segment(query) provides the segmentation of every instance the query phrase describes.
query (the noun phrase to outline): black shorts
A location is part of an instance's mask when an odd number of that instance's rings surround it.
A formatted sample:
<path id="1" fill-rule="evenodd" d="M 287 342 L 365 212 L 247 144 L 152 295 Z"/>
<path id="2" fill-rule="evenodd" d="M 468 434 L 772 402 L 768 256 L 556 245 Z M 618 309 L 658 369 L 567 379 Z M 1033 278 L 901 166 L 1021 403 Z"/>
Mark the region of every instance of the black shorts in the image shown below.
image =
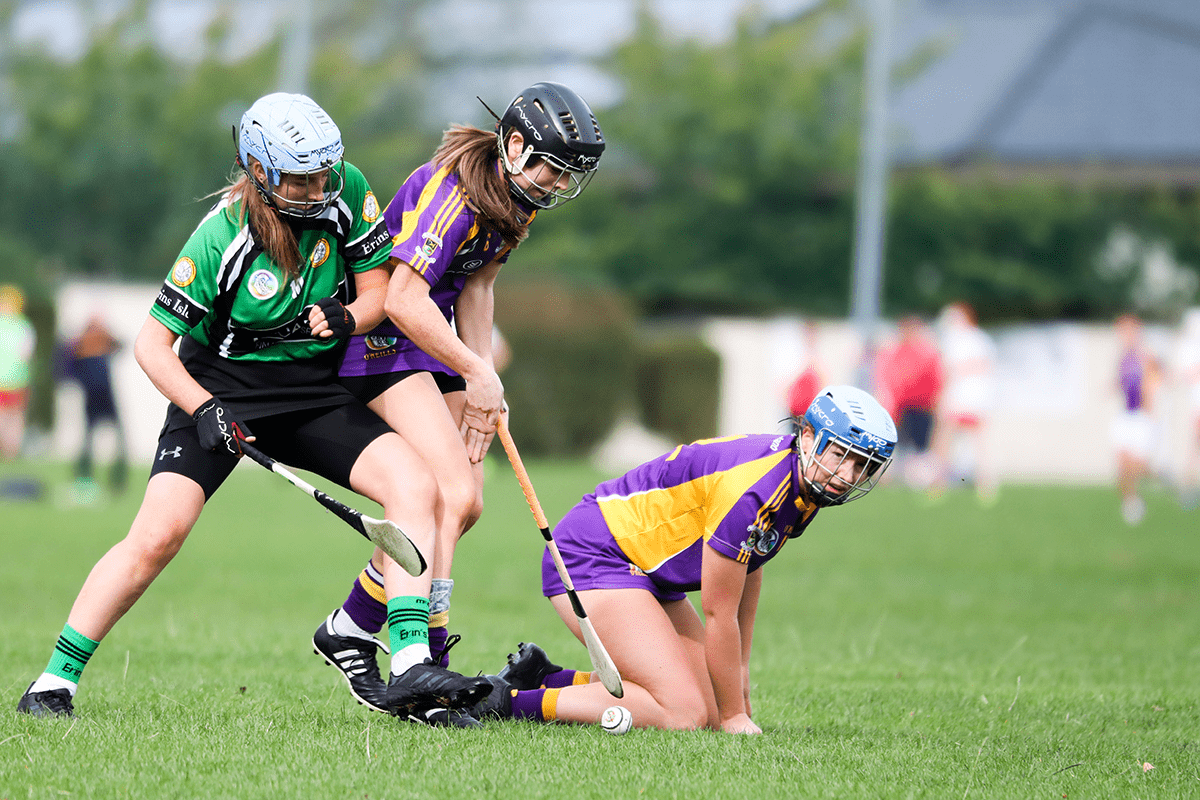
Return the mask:
<path id="1" fill-rule="evenodd" d="M 364 449 L 379 436 L 391 432 L 391 428 L 363 404 L 353 402 L 337 407 L 292 412 L 250 420 L 248 424 L 257 448 L 283 464 L 315 473 L 349 489 L 350 471 Z M 162 472 L 177 473 L 196 481 L 209 499 L 237 465 L 238 457 L 223 451 L 204 450 L 200 446 L 195 425 L 161 434 L 150 475 Z"/>
<path id="2" fill-rule="evenodd" d="M 906 447 L 910 447 L 919 452 L 924 452 L 929 448 L 933 424 L 933 415 L 931 411 L 920 409 L 908 408 L 901 412 L 898 426 L 899 442 Z"/>
<path id="3" fill-rule="evenodd" d="M 367 403 L 380 395 L 392 386 L 413 375 L 429 371 L 413 369 L 374 375 L 341 377 L 339 380 L 346 389 L 363 403 Z M 466 386 L 465 379 L 461 376 L 438 372 L 430 372 L 438 388 L 443 395 L 458 391 L 465 391 Z"/>

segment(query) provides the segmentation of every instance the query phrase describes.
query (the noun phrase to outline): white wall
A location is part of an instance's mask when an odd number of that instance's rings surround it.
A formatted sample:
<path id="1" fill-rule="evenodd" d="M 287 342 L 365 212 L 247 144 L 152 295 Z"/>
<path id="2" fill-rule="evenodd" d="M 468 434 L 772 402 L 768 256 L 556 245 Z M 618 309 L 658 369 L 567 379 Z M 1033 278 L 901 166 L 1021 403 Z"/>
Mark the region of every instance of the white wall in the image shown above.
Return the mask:
<path id="1" fill-rule="evenodd" d="M 132 463 L 149 464 L 151 460 L 165 416 L 168 403 L 154 387 L 133 358 L 133 344 L 157 295 L 160 284 L 129 284 L 98 282 L 74 282 L 64 285 L 57 297 L 58 335 L 60 342 L 72 339 L 80 333 L 91 315 L 99 314 L 108 328 L 122 343 L 123 347 L 111 360 L 115 396 L 124 428 L 126 450 Z M 55 420 L 51 448 L 53 456 L 66 460 L 76 458 L 82 442 L 84 428 L 83 395 L 76 382 L 60 383 L 55 396 Z M 107 443 L 101 438 L 98 442 L 98 458 L 102 463 L 111 456 L 113 446 L 111 437 Z"/>
<path id="2" fill-rule="evenodd" d="M 1114 386 L 1119 346 L 1110 325 L 1054 324 L 1005 327 L 988 331 L 997 342 L 999 353 L 996 406 L 988 433 L 989 457 L 1001 481 L 1105 484 L 1115 480 L 1115 458 L 1110 441 L 1110 424 L 1121 400 Z M 792 316 L 769 320 L 713 319 L 704 325 L 704 337 L 722 358 L 718 435 L 779 429 L 779 422 L 786 414 L 786 386 L 807 364 L 801 320 Z M 861 348 L 856 331 L 845 322 L 819 322 L 815 349 L 827 383 L 865 384 L 857 369 Z M 1174 475 L 1183 461 L 1184 403 L 1182 388 L 1170 381 L 1165 387 L 1161 405 L 1159 467 Z M 1169 364 L 1172 331 L 1150 328 L 1146 338 Z"/>

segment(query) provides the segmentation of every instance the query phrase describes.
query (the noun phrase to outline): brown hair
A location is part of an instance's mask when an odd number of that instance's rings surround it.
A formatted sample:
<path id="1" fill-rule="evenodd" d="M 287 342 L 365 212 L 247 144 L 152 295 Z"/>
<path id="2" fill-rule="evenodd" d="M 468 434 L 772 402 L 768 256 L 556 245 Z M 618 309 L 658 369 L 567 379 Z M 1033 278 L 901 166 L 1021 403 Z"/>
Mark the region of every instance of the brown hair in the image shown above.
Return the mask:
<path id="1" fill-rule="evenodd" d="M 228 198 L 229 204 L 225 211 L 226 215 L 240 224 L 245 224 L 248 216 L 251 233 L 270 260 L 283 270 L 289 279 L 294 279 L 300 274 L 301 256 L 298 243 L 290 226 L 281 218 L 277 211 L 269 206 L 244 171 L 239 168 L 228 186 L 216 193 Z"/>
<path id="2" fill-rule="evenodd" d="M 508 247 L 515 248 L 527 235 L 531 216 L 520 208 L 510 193 L 507 180 L 498 167 L 499 154 L 496 134 L 471 126 L 454 124 L 444 133 L 442 141 L 433 156 L 434 163 L 456 173 L 470 205 L 476 211 L 480 223 L 500 234 Z"/>

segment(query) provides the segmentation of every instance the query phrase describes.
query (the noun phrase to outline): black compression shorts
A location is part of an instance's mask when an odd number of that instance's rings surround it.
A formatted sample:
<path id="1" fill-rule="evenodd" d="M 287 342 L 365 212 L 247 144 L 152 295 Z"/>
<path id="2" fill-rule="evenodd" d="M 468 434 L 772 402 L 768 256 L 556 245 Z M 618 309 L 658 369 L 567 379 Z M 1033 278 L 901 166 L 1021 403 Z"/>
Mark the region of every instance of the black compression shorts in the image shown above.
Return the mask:
<path id="1" fill-rule="evenodd" d="M 368 403 L 392 386 L 413 375 L 428 371 L 413 369 L 373 375 L 340 377 L 340 382 L 352 394 L 364 403 Z M 430 372 L 438 388 L 443 395 L 458 391 L 465 391 L 466 383 L 463 377 L 440 372 Z"/>
<path id="2" fill-rule="evenodd" d="M 283 464 L 315 473 L 349 489 L 350 471 L 364 449 L 381 435 L 391 432 L 391 428 L 363 404 L 353 402 L 337 407 L 292 412 L 250 420 L 248 424 L 255 439 L 254 446 Z M 161 434 L 151 473 L 173 472 L 190 478 L 200 484 L 207 501 L 237 465 L 238 458 L 229 453 L 205 450 L 200 447 L 195 425 Z"/>

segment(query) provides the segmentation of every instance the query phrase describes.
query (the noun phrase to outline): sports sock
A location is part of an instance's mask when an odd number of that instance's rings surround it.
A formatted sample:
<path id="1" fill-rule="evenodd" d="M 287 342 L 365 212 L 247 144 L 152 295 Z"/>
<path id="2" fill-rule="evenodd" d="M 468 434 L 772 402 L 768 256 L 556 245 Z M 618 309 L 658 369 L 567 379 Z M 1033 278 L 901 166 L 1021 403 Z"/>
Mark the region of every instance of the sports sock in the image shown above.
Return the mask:
<path id="1" fill-rule="evenodd" d="M 560 688 L 520 691 L 514 693 L 512 703 L 512 718 L 517 719 L 527 719 L 544 722 L 550 722 L 555 720 L 557 716 L 557 705 Z"/>
<path id="2" fill-rule="evenodd" d="M 373 634 L 359 626 L 344 609 L 340 608 L 332 612 L 327 620 L 328 625 L 335 635 L 342 637 L 373 638 Z"/>
<path id="3" fill-rule="evenodd" d="M 454 583 L 453 579 L 440 579 L 434 578 L 432 583 L 429 601 L 430 618 L 429 623 L 429 646 L 432 653 L 442 652 L 448 638 L 448 626 L 450 602 L 450 598 Z M 442 653 L 438 663 L 445 668 L 449 667 L 449 653 Z"/>
<path id="4" fill-rule="evenodd" d="M 74 696 L 84 668 L 99 645 L 98 641 L 93 640 L 80 633 L 67 624 L 57 641 L 51 658 L 43 674 L 34 683 L 31 691 L 43 691 L 65 687 Z"/>
<path id="5" fill-rule="evenodd" d="M 400 675 L 413 665 L 422 663 L 426 659 L 430 657 L 428 633 L 429 609 L 428 599 L 420 596 L 400 596 L 391 598 L 387 604 L 389 635 L 392 652 L 391 670 L 393 675 Z"/>
<path id="6" fill-rule="evenodd" d="M 449 636 L 447 624 L 448 618 L 448 612 L 444 612 L 436 617 L 431 614 L 428 632 L 428 645 L 431 652 L 431 658 L 433 653 L 441 653 L 437 664 L 444 668 L 449 668 L 449 654 L 444 649 Z"/>
<path id="7" fill-rule="evenodd" d="M 449 610 L 450 606 L 450 599 L 454 583 L 454 579 L 440 579 L 434 578 L 432 581 L 429 600 L 429 608 L 431 616 L 440 612 L 445 612 Z"/>
<path id="8" fill-rule="evenodd" d="M 346 614 L 361 630 L 370 635 L 377 633 L 381 630 L 387 617 L 388 609 L 382 575 L 369 560 L 367 566 L 356 579 L 348 596 L 342 607 Z"/>
<path id="9" fill-rule="evenodd" d="M 564 669 L 559 671 L 547 674 L 543 680 L 543 686 L 549 689 L 553 689 L 576 685 L 585 685 L 589 683 L 591 678 L 591 672 L 580 671 Z"/>

